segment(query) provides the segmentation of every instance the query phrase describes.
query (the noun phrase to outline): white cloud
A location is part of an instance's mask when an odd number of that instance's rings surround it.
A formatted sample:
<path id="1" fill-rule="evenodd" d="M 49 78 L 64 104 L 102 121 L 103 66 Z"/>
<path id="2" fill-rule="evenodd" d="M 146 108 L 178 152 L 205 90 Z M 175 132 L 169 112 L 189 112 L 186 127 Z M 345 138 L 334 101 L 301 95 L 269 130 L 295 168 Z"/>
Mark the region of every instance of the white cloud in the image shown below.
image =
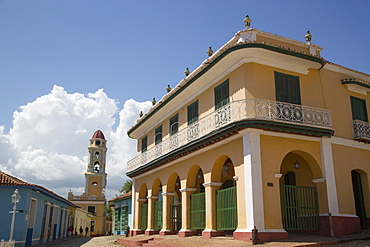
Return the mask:
<path id="1" fill-rule="evenodd" d="M 24 106 L 13 114 L 13 125 L 8 134 L 4 134 L 4 127 L 0 125 L 0 169 L 22 179 L 32 183 L 41 185 L 65 197 L 70 188 L 76 195 L 82 193 L 85 182 L 84 172 L 86 171 L 89 140 L 97 129 L 101 129 L 106 136 L 108 149 L 107 160 L 108 185 L 106 192 L 108 199 L 112 198 L 126 179 L 125 173 L 127 161 L 136 155 L 136 142 L 127 136 L 126 131 L 135 123 L 139 112 L 148 110 L 151 106 L 150 102 L 137 102 L 131 99 L 126 101 L 121 112 L 117 106 L 118 102 L 109 98 L 102 89 L 87 95 L 77 93 L 69 94 L 61 86 L 54 86 L 50 93 L 40 97 Z M 116 129 L 112 129 L 118 116 L 119 123 Z"/>

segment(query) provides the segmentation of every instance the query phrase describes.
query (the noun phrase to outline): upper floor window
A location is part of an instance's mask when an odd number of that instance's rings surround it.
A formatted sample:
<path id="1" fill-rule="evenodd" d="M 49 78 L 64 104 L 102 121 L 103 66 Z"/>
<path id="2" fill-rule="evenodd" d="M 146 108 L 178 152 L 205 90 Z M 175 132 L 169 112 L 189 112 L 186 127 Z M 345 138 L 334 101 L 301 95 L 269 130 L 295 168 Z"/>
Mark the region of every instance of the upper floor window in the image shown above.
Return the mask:
<path id="1" fill-rule="evenodd" d="M 146 136 L 142 138 L 141 143 L 141 151 L 143 152 L 147 151 L 147 136 Z"/>
<path id="2" fill-rule="evenodd" d="M 161 142 L 162 142 L 162 125 L 158 127 L 155 129 L 155 144 L 157 144 Z"/>
<path id="3" fill-rule="evenodd" d="M 358 98 L 351 96 L 350 99 L 351 99 L 352 117 L 353 120 L 360 120 L 366 122 L 368 122 L 368 118 L 366 106 L 366 100 Z"/>
<path id="4" fill-rule="evenodd" d="M 299 77 L 281 73 L 275 71 L 275 83 L 276 97 L 276 101 L 284 102 L 289 103 L 301 105 L 300 88 Z"/>
<path id="5" fill-rule="evenodd" d="M 92 206 L 88 205 L 88 210 L 87 211 L 93 214 L 95 214 L 95 206 Z"/>
<path id="6" fill-rule="evenodd" d="M 225 81 L 216 87 L 215 86 L 214 90 L 215 108 L 216 110 L 229 103 L 229 80 L 227 80 Z"/>
<path id="7" fill-rule="evenodd" d="M 187 107 L 187 113 L 188 125 L 189 125 L 197 121 L 198 119 L 199 112 L 198 107 L 198 100 L 196 101 Z"/>
<path id="8" fill-rule="evenodd" d="M 170 135 L 172 135 L 178 132 L 178 120 L 179 114 L 178 114 L 174 115 L 174 116 L 170 118 L 170 124 L 169 129 L 170 127 L 169 131 Z"/>

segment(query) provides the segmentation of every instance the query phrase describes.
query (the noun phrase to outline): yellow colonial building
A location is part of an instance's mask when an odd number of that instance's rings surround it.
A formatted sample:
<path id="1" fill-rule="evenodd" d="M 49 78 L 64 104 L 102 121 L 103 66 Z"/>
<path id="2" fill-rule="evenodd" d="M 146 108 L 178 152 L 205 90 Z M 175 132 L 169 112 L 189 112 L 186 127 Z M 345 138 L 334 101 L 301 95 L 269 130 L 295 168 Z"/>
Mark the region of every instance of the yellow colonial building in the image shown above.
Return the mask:
<path id="1" fill-rule="evenodd" d="M 183 237 L 200 233 L 205 238 L 232 233 L 234 238 L 250 241 L 252 229 L 258 228 L 260 241 L 266 241 L 288 238 L 291 231 L 336 236 L 357 232 L 368 227 L 370 212 L 369 176 L 370 172 L 370 131 L 368 119 L 370 96 L 370 75 L 329 62 L 320 56 L 321 47 L 311 43 L 311 35 L 308 31 L 303 42 L 273 34 L 249 27 L 250 20 L 245 18 L 246 29 L 240 31 L 216 52 L 208 49 L 208 56 L 195 71 L 185 71 L 186 77 L 159 101 L 128 130 L 128 135 L 137 140 L 138 155 L 127 163 L 127 175 L 134 180 L 132 199 L 134 216 L 132 234 L 177 234 Z"/>
<path id="2" fill-rule="evenodd" d="M 88 148 L 89 154 L 89 161 L 85 175 L 85 192 L 79 196 L 75 196 L 71 190 L 68 194 L 68 200 L 79 206 L 93 215 L 89 228 L 90 235 L 106 235 L 106 218 L 104 210 L 106 204 L 105 189 L 107 181 L 106 164 L 106 157 L 107 149 L 106 144 L 107 142 L 102 131 L 97 130 L 90 140 L 90 144 Z M 80 225 L 85 225 L 82 221 Z"/>

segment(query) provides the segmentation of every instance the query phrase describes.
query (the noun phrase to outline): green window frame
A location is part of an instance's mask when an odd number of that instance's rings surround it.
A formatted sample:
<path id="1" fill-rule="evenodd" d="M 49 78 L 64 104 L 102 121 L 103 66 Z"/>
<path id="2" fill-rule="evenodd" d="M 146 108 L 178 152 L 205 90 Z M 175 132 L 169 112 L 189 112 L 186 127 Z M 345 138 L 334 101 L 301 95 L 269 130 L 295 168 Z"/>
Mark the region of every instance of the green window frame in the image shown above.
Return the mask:
<path id="1" fill-rule="evenodd" d="M 147 138 L 148 140 L 147 136 L 146 136 L 142 138 L 141 143 L 141 152 L 143 152 L 147 151 Z"/>
<path id="2" fill-rule="evenodd" d="M 160 144 L 158 143 L 162 142 L 162 125 L 161 125 L 155 129 L 155 145 Z"/>
<path id="3" fill-rule="evenodd" d="M 172 117 L 170 119 L 169 131 L 170 135 L 172 135 L 178 132 L 178 122 L 179 114 L 177 114 Z"/>
<path id="4" fill-rule="evenodd" d="M 275 79 L 276 101 L 295 104 L 299 105 L 301 104 L 300 87 L 299 76 L 295 76 L 282 73 L 274 71 Z"/>
<path id="5" fill-rule="evenodd" d="M 352 113 L 352 119 L 355 120 L 360 120 L 366 122 L 368 122 L 368 118 L 366 104 L 366 100 L 359 98 L 351 96 L 350 97 Z"/>
<path id="6" fill-rule="evenodd" d="M 194 102 L 187 107 L 187 110 L 188 124 L 189 125 L 197 121 L 198 121 L 199 114 L 198 101 L 198 100 Z"/>
<path id="7" fill-rule="evenodd" d="M 229 79 L 228 79 L 216 87 L 214 89 L 214 98 L 215 108 L 216 110 L 226 105 L 230 102 L 229 97 Z"/>

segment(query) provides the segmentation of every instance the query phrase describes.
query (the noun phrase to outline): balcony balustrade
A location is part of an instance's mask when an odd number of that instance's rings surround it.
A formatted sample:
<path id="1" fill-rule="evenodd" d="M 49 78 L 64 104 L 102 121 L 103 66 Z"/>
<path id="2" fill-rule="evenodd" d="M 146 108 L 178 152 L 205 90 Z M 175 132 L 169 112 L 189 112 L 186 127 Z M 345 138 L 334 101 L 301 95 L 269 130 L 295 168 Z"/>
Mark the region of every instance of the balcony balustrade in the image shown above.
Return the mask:
<path id="1" fill-rule="evenodd" d="M 329 110 L 311 107 L 255 98 L 256 99 L 250 99 L 235 101 L 230 103 L 200 119 L 196 122 L 182 129 L 173 135 L 164 137 L 163 141 L 137 156 L 128 162 L 127 167 L 128 172 L 132 171 L 145 164 L 159 157 L 208 134 L 213 131 L 232 123 L 244 120 L 263 120 L 301 125 L 315 127 L 331 129 L 332 125 L 331 114 Z"/>
<path id="2" fill-rule="evenodd" d="M 367 122 L 366 122 L 359 120 L 353 120 L 353 125 L 352 123 L 353 129 L 353 133 L 354 139 L 359 140 L 364 140 L 362 141 L 370 142 L 370 124 Z"/>

